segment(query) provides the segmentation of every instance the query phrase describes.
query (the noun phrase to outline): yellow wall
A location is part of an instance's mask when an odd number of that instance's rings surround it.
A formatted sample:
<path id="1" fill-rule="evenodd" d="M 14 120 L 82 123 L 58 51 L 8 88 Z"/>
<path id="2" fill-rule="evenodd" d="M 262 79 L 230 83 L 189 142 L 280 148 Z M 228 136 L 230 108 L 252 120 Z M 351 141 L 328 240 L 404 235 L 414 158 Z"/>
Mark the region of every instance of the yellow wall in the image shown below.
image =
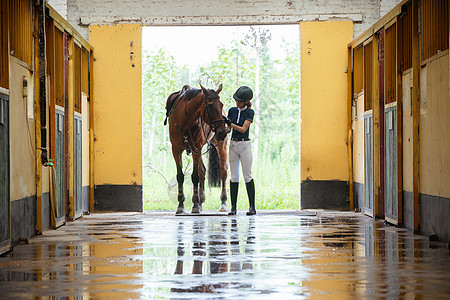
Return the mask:
<path id="1" fill-rule="evenodd" d="M 105 25 L 101 26 L 95 25 L 89 27 L 89 42 L 94 48 L 94 105 L 95 109 L 94 116 L 94 180 L 96 185 L 107 184 L 123 184 L 128 185 L 133 184 L 142 185 L 142 131 L 141 44 L 142 25 L 124 24 L 111 26 Z M 129 58 L 133 51 L 133 59 Z"/>
<path id="2" fill-rule="evenodd" d="M 449 72 L 449 59 L 447 54 L 431 61 L 422 69 L 421 76 L 420 107 L 419 134 L 419 169 L 419 192 L 422 194 L 450 198 L 450 115 Z"/>
<path id="3" fill-rule="evenodd" d="M 303 251 L 302 254 L 310 255 L 310 259 L 302 260 L 302 264 L 306 267 L 309 274 L 308 279 L 301 282 L 302 289 L 306 289 L 308 295 L 308 299 L 349 299 L 364 298 L 366 291 L 363 285 L 358 285 L 358 278 L 360 274 L 364 274 L 367 270 L 359 270 L 359 275 L 354 272 L 357 271 L 352 269 L 352 262 L 355 256 L 364 257 L 365 253 L 364 244 L 348 241 L 333 239 L 327 243 L 326 237 L 316 241 L 312 240 L 305 245 L 310 247 L 311 249 L 320 248 L 321 255 L 317 257 L 317 252 L 313 251 Z M 373 241 L 367 240 L 367 235 L 364 235 L 366 239 L 364 243 L 369 243 Z M 357 233 L 365 233 L 360 228 Z M 334 246 L 333 242 L 339 245 Z M 338 251 L 336 251 L 336 247 L 339 247 Z M 351 256 L 345 253 L 351 253 Z"/>
<path id="4" fill-rule="evenodd" d="M 357 120 L 355 120 L 355 116 L 353 116 L 353 152 L 353 181 L 363 184 L 364 182 L 364 93 L 360 93 L 358 97 L 357 102 Z"/>
<path id="5" fill-rule="evenodd" d="M 301 172 L 302 181 L 308 178 L 312 180 L 341 180 L 348 181 L 349 174 L 348 169 L 347 134 L 347 75 L 345 71 L 347 64 L 347 45 L 353 38 L 353 23 L 349 21 L 327 21 L 325 22 L 304 22 L 300 23 L 301 41 Z"/>
<path id="6" fill-rule="evenodd" d="M 403 74 L 402 81 L 402 94 L 403 116 L 403 130 L 402 128 L 403 136 L 402 140 L 403 150 L 403 191 L 413 192 L 413 173 L 412 169 L 413 165 L 412 163 L 413 159 L 413 122 L 411 101 L 412 93 L 412 87 L 413 83 L 412 78 L 412 72 L 407 72 Z"/>
<path id="7" fill-rule="evenodd" d="M 35 167 L 34 151 L 35 147 L 35 124 L 34 109 L 30 112 L 34 119 L 29 119 L 27 115 L 27 99 L 23 98 L 23 78 L 25 77 L 28 81 L 28 94 L 33 104 L 33 76 L 23 64 L 15 58 L 11 56 L 10 61 L 10 129 L 11 134 L 10 141 L 10 175 L 11 181 L 10 198 L 12 201 L 22 199 L 36 194 Z"/>

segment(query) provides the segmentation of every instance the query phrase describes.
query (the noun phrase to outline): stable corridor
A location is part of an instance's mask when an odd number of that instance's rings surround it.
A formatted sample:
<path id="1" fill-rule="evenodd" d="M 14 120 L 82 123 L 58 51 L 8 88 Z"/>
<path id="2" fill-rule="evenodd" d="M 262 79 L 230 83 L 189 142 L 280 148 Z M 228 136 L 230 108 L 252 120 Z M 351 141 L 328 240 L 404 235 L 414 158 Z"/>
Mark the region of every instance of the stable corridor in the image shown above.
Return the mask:
<path id="1" fill-rule="evenodd" d="M 330 298 L 337 299 L 370 297 L 448 299 L 450 295 L 450 251 L 447 244 L 430 241 L 428 237 L 413 234 L 407 230 L 385 225 L 383 221 L 375 220 L 360 213 L 310 210 L 312 211 L 259 211 L 258 216 L 248 217 L 241 211 L 236 218 L 212 214 L 200 216 L 174 216 L 173 212 L 117 213 L 92 214 L 58 229 L 22 242 L 10 253 L 0 257 L 0 295 L 4 298 L 66 297 L 105 298 L 184 298 L 256 299 Z"/>

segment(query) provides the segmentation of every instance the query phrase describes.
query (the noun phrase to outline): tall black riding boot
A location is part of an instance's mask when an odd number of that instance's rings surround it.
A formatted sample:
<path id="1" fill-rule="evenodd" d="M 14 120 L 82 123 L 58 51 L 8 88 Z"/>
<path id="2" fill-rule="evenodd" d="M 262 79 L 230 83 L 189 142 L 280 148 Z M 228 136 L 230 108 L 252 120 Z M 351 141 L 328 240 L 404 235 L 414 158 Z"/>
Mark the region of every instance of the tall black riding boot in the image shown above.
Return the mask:
<path id="1" fill-rule="evenodd" d="M 227 214 L 230 215 L 236 215 L 237 209 L 237 200 L 238 192 L 239 182 L 231 182 L 230 180 L 230 189 L 231 205 L 231 211 Z"/>
<path id="2" fill-rule="evenodd" d="M 254 215 L 256 214 L 255 201 L 255 188 L 254 181 L 253 178 L 250 182 L 246 183 L 246 188 L 249 201 L 249 211 L 245 214 L 248 215 Z"/>

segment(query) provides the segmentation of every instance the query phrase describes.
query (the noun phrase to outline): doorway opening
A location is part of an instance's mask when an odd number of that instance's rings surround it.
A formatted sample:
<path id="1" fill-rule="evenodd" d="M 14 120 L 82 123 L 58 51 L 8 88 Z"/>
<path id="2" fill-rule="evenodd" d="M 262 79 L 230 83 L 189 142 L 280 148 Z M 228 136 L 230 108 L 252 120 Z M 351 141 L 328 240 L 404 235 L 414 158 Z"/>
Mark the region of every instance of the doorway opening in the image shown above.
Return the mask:
<path id="1" fill-rule="evenodd" d="M 173 92 L 178 91 L 186 84 L 199 88 L 201 83 L 205 88 L 216 89 L 223 83 L 223 88 L 220 94 L 226 112 L 235 105 L 232 96 L 235 90 L 242 85 L 250 86 L 254 92 L 253 107 L 256 116 L 250 128 L 253 156 L 252 175 L 255 180 L 257 209 L 300 209 L 300 66 L 299 25 L 288 25 L 240 26 L 193 26 L 161 27 L 149 26 L 143 28 L 142 44 L 143 144 L 143 210 L 177 210 L 177 193 L 176 170 L 169 139 L 168 126 L 164 126 L 166 98 Z M 186 200 L 185 205 L 188 210 L 191 204 L 192 186 L 190 175 L 192 168 L 192 158 L 183 153 L 183 164 L 185 172 L 184 189 Z M 206 179 L 205 186 L 206 200 L 202 207 L 207 210 L 219 210 L 221 188 L 210 188 Z M 238 198 L 238 209 L 247 209 L 248 202 L 241 169 L 241 186 Z M 203 157 L 206 167 L 207 157 Z"/>

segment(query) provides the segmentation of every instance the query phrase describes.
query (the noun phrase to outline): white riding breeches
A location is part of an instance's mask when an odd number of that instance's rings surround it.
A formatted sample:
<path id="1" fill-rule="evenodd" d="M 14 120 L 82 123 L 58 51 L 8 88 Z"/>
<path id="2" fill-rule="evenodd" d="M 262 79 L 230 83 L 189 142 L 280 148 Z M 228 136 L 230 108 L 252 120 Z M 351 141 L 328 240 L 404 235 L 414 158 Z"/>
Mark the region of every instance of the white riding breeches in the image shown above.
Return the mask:
<path id="1" fill-rule="evenodd" d="M 239 182 L 239 162 L 242 166 L 242 170 L 245 182 L 246 184 L 252 180 L 251 172 L 252 160 L 252 156 L 251 141 L 230 141 L 229 154 L 229 161 L 230 165 L 231 179 L 230 177 L 231 182 Z"/>

